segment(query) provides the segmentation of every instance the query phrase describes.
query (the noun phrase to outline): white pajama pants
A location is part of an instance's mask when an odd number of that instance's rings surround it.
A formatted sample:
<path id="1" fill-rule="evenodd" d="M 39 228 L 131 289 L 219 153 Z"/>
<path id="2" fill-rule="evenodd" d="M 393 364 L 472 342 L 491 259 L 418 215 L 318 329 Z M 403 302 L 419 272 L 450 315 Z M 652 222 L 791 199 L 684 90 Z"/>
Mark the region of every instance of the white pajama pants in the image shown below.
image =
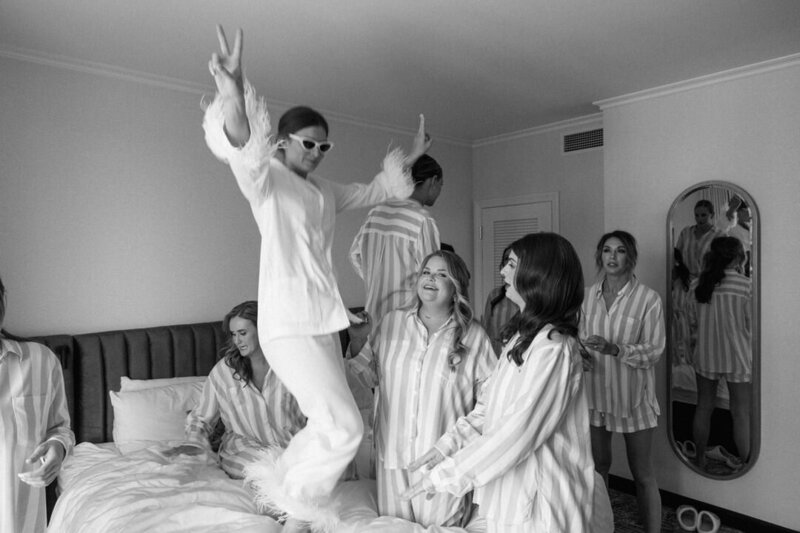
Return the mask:
<path id="1" fill-rule="evenodd" d="M 295 397 L 302 412 L 307 418 L 307 425 L 293 437 L 279 459 L 280 470 L 284 473 L 282 487 L 289 497 L 313 503 L 324 507 L 337 482 L 356 454 L 362 437 L 363 428 L 360 414 L 346 380 L 338 333 L 316 336 L 288 337 L 271 340 L 260 345 L 271 368 Z"/>

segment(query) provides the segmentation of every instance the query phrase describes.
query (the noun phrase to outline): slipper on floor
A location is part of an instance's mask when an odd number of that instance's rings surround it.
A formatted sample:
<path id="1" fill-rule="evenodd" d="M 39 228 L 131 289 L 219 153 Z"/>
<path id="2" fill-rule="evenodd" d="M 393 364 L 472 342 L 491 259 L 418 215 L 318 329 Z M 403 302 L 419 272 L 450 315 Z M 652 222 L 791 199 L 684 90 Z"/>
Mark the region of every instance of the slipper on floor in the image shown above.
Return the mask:
<path id="1" fill-rule="evenodd" d="M 696 531 L 698 523 L 698 511 L 693 506 L 687 505 L 680 505 L 676 511 L 676 517 L 679 527 L 684 531 Z"/>
<path id="2" fill-rule="evenodd" d="M 717 445 L 705 451 L 705 458 L 724 463 L 729 467 L 736 470 L 742 467 L 743 463 L 741 459 L 727 451 L 722 445 Z"/>
<path id="3" fill-rule="evenodd" d="M 709 511 L 703 510 L 697 516 L 697 520 L 696 531 L 699 533 L 718 533 L 721 523 L 719 517 L 715 514 Z"/>
<path id="4" fill-rule="evenodd" d="M 685 457 L 693 460 L 696 456 L 696 448 L 694 442 L 690 440 L 676 442 L 678 447 Z"/>

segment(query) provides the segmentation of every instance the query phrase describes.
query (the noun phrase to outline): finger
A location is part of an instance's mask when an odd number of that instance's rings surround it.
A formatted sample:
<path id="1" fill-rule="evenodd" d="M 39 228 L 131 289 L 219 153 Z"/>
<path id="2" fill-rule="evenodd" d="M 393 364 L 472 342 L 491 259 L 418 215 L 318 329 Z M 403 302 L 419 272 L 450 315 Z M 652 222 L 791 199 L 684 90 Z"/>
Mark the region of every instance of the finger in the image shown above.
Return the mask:
<path id="1" fill-rule="evenodd" d="M 40 444 L 40 445 L 36 447 L 29 457 L 25 460 L 29 464 L 31 464 L 38 460 L 42 458 L 42 457 L 46 452 L 47 448 L 44 444 Z"/>
<path id="2" fill-rule="evenodd" d="M 419 127 L 418 131 L 421 135 L 425 133 L 425 119 L 424 114 L 420 114 L 419 117 Z"/>
<path id="3" fill-rule="evenodd" d="M 243 30 L 238 27 L 235 37 L 233 56 L 237 61 L 241 58 L 243 47 Z"/>
<path id="4" fill-rule="evenodd" d="M 222 27 L 219 23 L 217 26 L 217 33 L 220 49 L 220 50 L 224 56 L 229 56 L 230 54 L 226 36 Z"/>

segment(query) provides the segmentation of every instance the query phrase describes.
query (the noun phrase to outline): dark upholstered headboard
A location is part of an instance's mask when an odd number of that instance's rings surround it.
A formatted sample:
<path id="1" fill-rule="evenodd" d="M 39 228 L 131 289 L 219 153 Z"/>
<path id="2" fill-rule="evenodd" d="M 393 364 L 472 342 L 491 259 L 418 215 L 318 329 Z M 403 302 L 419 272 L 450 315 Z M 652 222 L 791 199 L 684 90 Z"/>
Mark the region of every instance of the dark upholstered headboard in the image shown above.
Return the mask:
<path id="1" fill-rule="evenodd" d="M 216 362 L 224 342 L 221 321 L 183 325 L 165 326 L 75 335 L 55 335 L 32 339 L 51 348 L 61 360 L 73 429 L 77 442 L 107 442 L 112 440 L 113 414 L 108 394 L 109 390 L 119 390 L 120 377 L 127 376 L 136 379 L 146 379 L 201 375 L 207 375 Z"/>
<path id="2" fill-rule="evenodd" d="M 108 394 L 110 390 L 119 390 L 121 376 L 127 376 L 134 379 L 147 379 L 207 375 L 216 363 L 225 340 L 221 322 L 214 322 L 144 328 L 75 335 L 52 335 L 30 339 L 50 347 L 61 360 L 72 425 L 77 442 L 112 442 L 113 412 Z M 347 333 L 344 329 L 339 335 L 344 350 L 348 342 Z"/>

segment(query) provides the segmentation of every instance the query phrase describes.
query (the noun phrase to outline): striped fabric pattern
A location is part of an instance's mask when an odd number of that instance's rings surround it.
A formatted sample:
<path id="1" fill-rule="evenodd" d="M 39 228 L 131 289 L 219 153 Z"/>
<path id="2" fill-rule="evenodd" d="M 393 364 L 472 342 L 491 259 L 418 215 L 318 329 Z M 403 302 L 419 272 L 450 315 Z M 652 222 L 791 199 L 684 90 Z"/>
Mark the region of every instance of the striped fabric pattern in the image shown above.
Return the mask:
<path id="1" fill-rule="evenodd" d="M 519 367 L 504 354 L 519 338 L 515 335 L 507 345 L 475 408 L 440 439 L 436 446 L 447 458 L 430 471 L 429 480 L 436 490 L 460 495 L 474 488 L 474 499 L 490 530 L 566 532 L 589 531 L 595 478 L 589 434 L 588 409 L 583 387 L 582 367 L 575 341 L 555 333 L 548 339 L 552 327 L 548 326 L 539 332 L 525 353 L 523 365 Z"/>
<path id="2" fill-rule="evenodd" d="M 722 231 L 715 227 L 713 227 L 698 239 L 695 235 L 694 230 L 694 226 L 688 226 L 681 231 L 675 248 L 681 251 L 684 263 L 690 271 L 692 278 L 698 277 L 703 268 L 703 256 L 709 249 L 711 242 L 714 238 L 725 235 Z"/>
<path id="3" fill-rule="evenodd" d="M 351 263 L 358 274 L 364 281 L 366 292 L 365 308 L 373 320 L 373 324 L 377 324 L 387 312 L 409 304 L 414 294 L 414 280 L 424 258 L 432 252 L 440 249 L 439 231 L 435 221 L 420 203 L 412 199 L 391 201 L 373 208 L 353 241 L 350 252 Z"/>
<path id="4" fill-rule="evenodd" d="M 431 449 L 439 437 L 453 425 L 459 417 L 469 412 L 474 406 L 485 379 L 489 376 L 496 361 L 490 342 L 483 329 L 476 321 L 472 323 L 463 341 L 468 350 L 453 372 L 448 365 L 448 355 L 452 346 L 455 324 L 452 318 L 429 337 L 425 327 L 417 316 L 417 308 L 391 311 L 386 316 L 368 342 L 355 358 L 348 360 L 349 372 L 365 384 L 378 387 L 378 400 L 375 436 L 378 458 L 386 468 L 403 468 Z"/>
<path id="5" fill-rule="evenodd" d="M 658 413 L 659 409 L 656 397 L 655 366 L 664 351 L 666 340 L 663 309 L 658 293 L 639 282 L 634 276 L 619 292 L 610 309 L 606 309 L 602 293 L 602 279 L 586 290 L 582 310 L 580 337 L 584 339 L 596 334 L 619 347 L 619 354 L 614 356 L 589 350 L 594 362 L 594 368 L 587 373 L 587 393 L 591 409 L 623 418 L 634 416 L 638 406 L 644 402 Z"/>
<path id="6" fill-rule="evenodd" d="M 218 451 L 222 467 L 233 478 L 243 478 L 242 470 L 248 464 L 259 458 L 257 451 L 267 446 L 277 446 L 285 448 L 292 436 L 305 426 L 306 420 L 299 408 L 295 399 L 273 372 L 269 370 L 265 379 L 263 390 L 259 391 L 252 382 L 245 386 L 233 377 L 233 371 L 222 359 L 217 363 L 208 376 L 199 402 L 186 418 L 186 440 L 205 448 L 209 447 L 209 437 L 220 417 L 226 428 Z"/>
<path id="7" fill-rule="evenodd" d="M 46 525 L 45 487 L 32 487 L 18 478 L 17 473 L 34 468 L 23 463 L 37 446 L 47 440 L 59 441 L 69 455 L 74 445 L 74 435 L 70 428 L 70 420 L 60 363 L 54 353 L 41 344 L 3 339 L 0 343 L 0 456 L 0 532 L 44 533 Z"/>
<path id="8" fill-rule="evenodd" d="M 698 303 L 693 297 L 693 304 L 690 308 L 690 322 L 696 335 L 696 342 L 693 358 L 694 367 L 701 371 L 717 373 L 729 373 L 750 375 L 752 371 L 751 316 L 751 279 L 731 269 L 725 271 L 725 277 L 714 289 L 709 304 Z M 694 296 L 695 283 L 689 293 Z"/>

